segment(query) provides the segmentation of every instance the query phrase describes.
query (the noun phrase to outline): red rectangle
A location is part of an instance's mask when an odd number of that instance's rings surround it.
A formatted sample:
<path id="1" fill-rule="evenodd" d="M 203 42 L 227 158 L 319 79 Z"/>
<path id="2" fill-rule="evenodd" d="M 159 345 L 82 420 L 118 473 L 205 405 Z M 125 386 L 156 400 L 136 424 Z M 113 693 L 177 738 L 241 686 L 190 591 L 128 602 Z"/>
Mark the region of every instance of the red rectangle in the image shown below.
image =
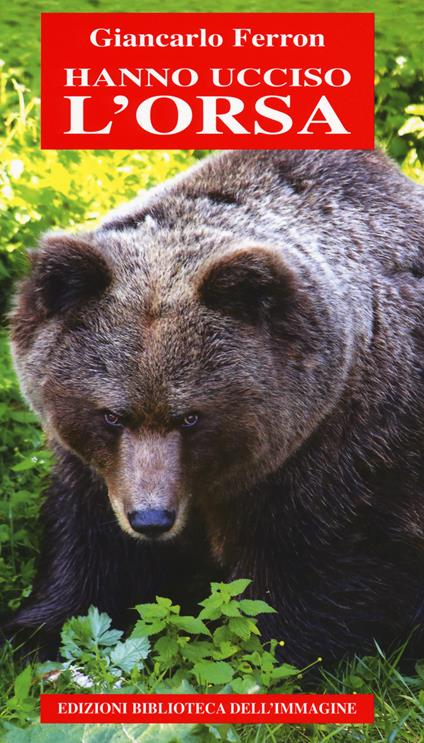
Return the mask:
<path id="1" fill-rule="evenodd" d="M 284 694 L 268 695 L 254 694 L 190 695 L 177 694 L 171 695 L 101 694 L 41 694 L 40 699 L 40 722 L 45 723 L 203 723 L 303 723 L 374 723 L 374 699 L 372 695 L 361 694 L 355 695 Z"/>
<path id="2" fill-rule="evenodd" d="M 42 148 L 64 149 L 369 149 L 373 147 L 374 18 L 372 13 L 201 13 L 43 13 L 42 18 Z"/>

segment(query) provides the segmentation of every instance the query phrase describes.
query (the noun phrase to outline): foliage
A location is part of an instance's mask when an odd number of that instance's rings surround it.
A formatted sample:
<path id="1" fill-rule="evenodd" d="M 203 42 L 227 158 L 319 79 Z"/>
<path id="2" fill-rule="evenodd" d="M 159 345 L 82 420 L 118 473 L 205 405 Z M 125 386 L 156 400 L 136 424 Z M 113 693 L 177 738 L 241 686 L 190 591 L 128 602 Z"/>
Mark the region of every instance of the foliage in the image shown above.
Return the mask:
<path id="1" fill-rule="evenodd" d="M 113 688 L 138 693 L 171 693 L 184 690 L 188 693 L 220 693 L 227 690 L 236 693 L 288 692 L 294 688 L 294 679 L 300 677 L 301 671 L 286 663 L 280 663 L 276 651 L 282 643 L 271 641 L 267 647 L 262 645 L 258 625 L 258 614 L 273 613 L 274 609 L 264 602 L 237 598 L 249 586 L 250 580 L 237 580 L 230 583 L 212 583 L 210 596 L 201 603 L 202 610 L 195 616 L 181 614 L 180 606 L 172 604 L 169 598 L 157 597 L 155 603 L 139 604 L 136 609 L 140 617 L 127 637 L 123 640 L 123 631 L 111 628 L 111 618 L 94 607 L 90 608 L 87 616 L 70 618 L 62 628 L 60 653 L 63 659 L 60 663 L 49 662 L 38 667 L 36 673 L 43 683 L 54 675 L 54 692 L 70 692 L 79 690 L 83 687 L 92 692 L 101 693 Z"/>
<path id="2" fill-rule="evenodd" d="M 423 106 L 418 104 L 423 101 L 424 79 L 424 69 L 419 54 L 411 51 L 407 56 L 399 53 L 394 56 L 390 53 L 378 52 L 376 56 L 375 95 L 376 139 L 387 150 L 389 155 L 401 163 L 406 174 L 424 183 L 422 166 L 424 161 L 424 137 Z"/>
<path id="3" fill-rule="evenodd" d="M 37 726 L 31 727 L 24 730 L 8 725 L 8 732 L 5 736 L 4 743 L 55 743 L 59 740 L 67 743 L 121 743 L 125 741 L 149 743 L 216 743 L 217 740 L 233 742 L 240 740 L 238 737 L 222 737 L 221 733 L 225 736 L 226 732 L 223 726 L 216 726 L 211 730 L 204 730 L 199 735 L 199 727 L 192 724 L 168 724 L 164 725 L 154 724 L 129 724 L 125 725 L 103 724 L 95 725 L 59 725 Z"/>
<path id="4" fill-rule="evenodd" d="M 377 50 L 391 55 L 419 52 L 422 41 L 422 3 L 418 0 L 403 2 L 396 0 L 375 0 L 371 3 L 366 0 L 276 0 L 225 0 L 163 0 L 160 6 L 160 12 L 294 12 L 370 12 L 375 13 L 376 41 Z M 134 0 L 118 4 L 113 0 L 67 0 L 66 4 L 61 0 L 32 0 L 30 4 L 25 0 L 15 0 L 2 8 L 2 32 L 0 38 L 0 54 L 13 66 L 23 65 L 25 72 L 25 82 L 38 94 L 39 62 L 39 13 L 44 12 L 158 12 L 157 0 Z M 360 41 L 358 41 L 358 53 L 360 53 Z M 347 23 L 346 34 L 350 30 Z"/>
<path id="5" fill-rule="evenodd" d="M 51 454 L 44 449 L 44 439 L 33 414 L 27 410 L 20 396 L 9 355 L 7 338 L 4 332 L 0 334 L 0 367 L 2 372 L 0 378 L 0 589 L 1 595 L 0 616 L 9 610 L 17 608 L 23 597 L 29 595 L 38 545 L 38 531 L 34 528 L 38 512 L 41 491 L 45 483 L 51 461 Z"/>
<path id="6" fill-rule="evenodd" d="M 40 692 L 69 693 L 81 691 L 100 693 L 110 690 L 132 693 L 292 693 L 297 687 L 301 672 L 289 664 L 279 662 L 276 649 L 282 644 L 272 640 L 266 647 L 261 643 L 257 616 L 261 614 L 275 612 L 266 602 L 237 598 L 249 586 L 250 580 L 237 580 L 230 583 L 211 583 L 211 596 L 205 599 L 197 616 L 182 616 L 179 607 L 166 598 L 157 597 L 155 603 L 141 604 L 136 607 L 140 617 L 129 636 L 124 640 L 122 631 L 111 628 L 111 617 L 91 606 L 87 616 L 71 618 L 64 625 L 61 635 L 61 662 L 48 662 L 33 668 L 29 665 L 21 671 L 14 682 L 12 695 L 6 701 L 3 718 L 10 721 L 37 724 L 36 700 Z M 232 725 L 204 726 L 202 740 L 239 740 L 235 729 Z M 13 727 L 6 739 L 13 740 L 18 733 Z M 187 732 L 194 733 L 198 725 L 187 726 Z"/>
<path id="7" fill-rule="evenodd" d="M 37 16 L 40 10 L 53 11 L 59 9 L 53 0 L 39 0 L 24 10 L 33 18 L 32 25 L 28 22 L 26 34 L 22 35 L 19 21 L 22 16 L 24 1 L 7 6 L 0 46 L 11 66 L 0 69 L 0 110 L 3 142 L 0 172 L 0 214 L 2 221 L 0 247 L 0 313 L 5 311 L 13 282 L 25 269 L 25 249 L 33 247 L 43 231 L 56 227 L 92 226 L 109 209 L 190 165 L 200 153 L 159 151 L 40 151 L 38 143 L 39 116 Z M 424 129 L 422 117 L 422 95 L 424 80 L 421 38 L 415 18 L 419 12 L 418 2 L 409 2 L 406 10 L 393 0 L 386 0 L 373 8 L 376 12 L 376 139 L 403 167 L 406 173 L 417 180 L 423 179 L 422 164 L 424 157 Z M 338 0 L 326 4 L 325 11 L 370 11 L 368 4 L 355 0 Z M 75 0 L 66 6 L 68 11 L 100 10 L 100 0 Z M 214 0 L 210 5 L 211 10 L 241 10 L 230 0 Z M 292 3 L 273 0 L 267 11 L 299 11 Z M 323 11 L 320 0 L 304 0 L 302 11 Z M 149 11 L 155 9 L 154 3 L 135 3 L 131 10 Z M 207 10 L 196 6 L 196 0 L 184 0 L 184 10 Z M 101 0 L 101 10 L 116 10 L 110 0 Z M 180 0 L 167 0 L 168 10 L 178 10 Z M 249 10 L 263 10 L 260 0 L 249 3 Z"/>
<path id="8" fill-rule="evenodd" d="M 105 212 L 192 164 L 201 153 L 178 151 L 40 151 L 38 143 L 39 119 L 39 100 L 35 94 L 38 79 L 32 67 L 39 61 L 32 49 L 29 66 L 0 67 L 0 112 L 2 119 L 0 134 L 3 139 L 0 172 L 0 215 L 2 222 L 0 244 L 0 315 L 6 311 L 13 281 L 22 274 L 26 266 L 25 249 L 33 247 L 43 231 L 54 228 L 90 227 L 94 225 Z M 409 24 L 409 42 L 393 33 L 385 15 L 377 14 L 377 31 L 381 26 L 385 32 L 379 34 L 376 58 L 376 141 L 400 162 L 408 176 L 424 181 L 422 166 L 424 155 L 424 126 L 422 116 L 422 95 L 424 80 L 421 48 L 415 36 L 413 27 Z M 318 10 L 317 3 L 309 2 L 307 10 Z M 80 0 L 79 5 L 86 10 L 88 2 Z M 8 49 L 9 39 L 2 44 Z M 9 50 L 12 60 L 16 52 Z M 47 9 L 56 9 L 45 2 Z M 107 2 L 101 4 L 109 10 Z"/>
<path id="9" fill-rule="evenodd" d="M 155 604 L 139 606 L 142 622 L 148 615 L 151 625 L 160 613 L 166 625 L 150 636 L 150 649 L 146 643 L 134 650 L 129 645 L 125 651 L 121 648 L 131 637 L 122 642 L 121 635 L 111 628 L 109 618 L 91 608 L 88 616 L 69 620 L 62 631 L 62 656 L 70 656 L 68 660 L 24 669 L 10 686 L 10 694 L 0 713 L 5 743 L 54 743 L 58 740 L 99 743 L 120 743 L 125 740 L 165 743 L 214 743 L 218 740 L 236 743 L 325 743 L 333 739 L 337 743 L 421 743 L 424 726 L 424 676 L 422 664 L 418 664 L 416 674 L 407 676 L 398 669 L 405 647 L 390 657 L 385 657 L 377 646 L 375 656 L 359 658 L 341 666 L 332 673 L 322 673 L 321 681 L 315 683 L 321 693 L 372 693 L 375 697 L 375 721 L 374 725 L 230 725 L 37 725 L 38 696 L 40 692 L 97 692 L 103 690 L 129 693 L 133 692 L 198 693 L 198 686 L 192 684 L 196 659 L 192 660 L 179 684 L 165 649 L 153 647 L 159 638 L 174 634 L 175 627 L 169 617 L 179 617 L 178 608 L 159 598 Z M 291 691 L 300 681 L 300 673 L 291 667 L 283 665 L 288 680 L 276 679 L 266 691 Z M 220 623 L 228 625 L 229 615 L 222 612 L 220 620 L 202 619 L 212 634 L 188 633 L 194 648 L 216 632 Z M 226 605 L 232 605 L 232 584 L 220 584 L 220 591 L 215 584 L 204 608 L 213 611 L 221 590 L 226 594 Z M 232 690 L 231 683 L 211 684 L 202 690 L 224 693 Z M 258 655 L 266 657 L 272 646 L 259 645 Z M 104 668 L 111 674 L 111 681 L 105 687 Z M 170 611 L 165 618 L 157 608 L 161 606 Z M 234 602 L 242 614 L 243 598 Z M 179 628 L 177 638 L 185 640 L 185 631 Z M 249 670 L 239 667 L 238 673 L 249 675 Z M 234 668 L 239 664 L 234 654 L 231 662 Z M 134 639 L 147 643 L 143 628 L 143 637 Z M 104 660 L 103 670 L 98 659 Z"/>
<path id="10" fill-rule="evenodd" d="M 25 250 L 35 246 L 41 233 L 52 228 L 93 227 L 103 214 L 147 188 L 172 176 L 195 161 L 193 152 L 143 151 L 41 151 L 38 147 L 38 129 L 39 99 L 31 98 L 26 102 L 24 86 L 17 80 L 18 71 L 11 72 L 4 69 L 0 71 L 1 108 L 7 111 L 4 121 L 5 130 L 0 173 L 0 215 L 2 226 L 0 241 L 0 313 L 6 309 L 14 280 L 22 274 L 26 266 Z"/>

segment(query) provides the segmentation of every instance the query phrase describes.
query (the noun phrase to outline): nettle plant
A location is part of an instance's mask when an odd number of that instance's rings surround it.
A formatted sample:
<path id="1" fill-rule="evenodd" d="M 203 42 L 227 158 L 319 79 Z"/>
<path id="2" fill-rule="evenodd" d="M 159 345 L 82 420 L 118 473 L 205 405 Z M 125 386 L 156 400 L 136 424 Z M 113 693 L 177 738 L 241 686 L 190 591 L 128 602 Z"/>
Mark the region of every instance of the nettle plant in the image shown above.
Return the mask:
<path id="1" fill-rule="evenodd" d="M 123 633 L 111 627 L 111 617 L 91 606 L 87 616 L 72 618 L 65 623 L 61 635 L 61 654 L 64 659 L 61 663 L 46 663 L 38 667 L 37 672 L 43 691 L 85 691 L 100 692 L 123 689 L 130 693 L 233 693 L 290 692 L 297 688 L 297 683 L 303 671 L 277 659 L 277 648 L 285 643 L 275 640 L 263 645 L 257 623 L 257 615 L 276 611 L 264 601 L 239 598 L 251 581 L 240 579 L 229 583 L 211 583 L 211 595 L 200 603 L 201 609 L 197 616 L 182 616 L 179 607 L 166 598 L 157 597 L 155 603 L 140 604 L 136 608 L 140 618 L 127 638 L 123 640 Z"/>

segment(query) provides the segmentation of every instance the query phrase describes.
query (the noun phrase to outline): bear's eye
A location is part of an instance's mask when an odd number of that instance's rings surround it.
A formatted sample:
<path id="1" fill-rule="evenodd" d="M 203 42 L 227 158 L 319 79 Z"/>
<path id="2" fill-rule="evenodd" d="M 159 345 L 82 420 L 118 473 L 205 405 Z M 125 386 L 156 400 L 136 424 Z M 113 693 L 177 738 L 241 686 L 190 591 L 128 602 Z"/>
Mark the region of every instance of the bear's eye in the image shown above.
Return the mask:
<path id="1" fill-rule="evenodd" d="M 182 418 L 181 423 L 181 427 L 185 429 L 193 428 L 197 425 L 199 418 L 199 416 L 195 413 L 188 413 Z"/>
<path id="2" fill-rule="evenodd" d="M 107 425 L 111 427 L 117 428 L 121 428 L 123 425 L 121 418 L 116 414 L 111 411 L 105 411 L 104 415 L 104 419 Z"/>

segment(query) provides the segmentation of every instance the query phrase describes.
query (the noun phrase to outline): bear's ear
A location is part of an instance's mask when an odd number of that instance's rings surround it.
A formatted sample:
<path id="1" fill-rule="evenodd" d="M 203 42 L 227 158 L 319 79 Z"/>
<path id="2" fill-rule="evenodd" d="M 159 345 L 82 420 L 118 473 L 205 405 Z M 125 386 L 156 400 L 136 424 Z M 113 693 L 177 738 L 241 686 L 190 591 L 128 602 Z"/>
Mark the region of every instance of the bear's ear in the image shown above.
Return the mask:
<path id="1" fill-rule="evenodd" d="M 32 270 L 26 290 L 30 290 L 37 309 L 47 316 L 51 316 L 71 309 L 91 299 L 101 295 L 111 281 L 111 271 L 100 251 L 83 237 L 61 234 L 51 234 L 42 239 L 39 249 L 33 252 L 31 256 Z"/>
<path id="2" fill-rule="evenodd" d="M 248 322 L 255 322 L 275 308 L 281 308 L 289 304 L 294 295 L 296 282 L 295 275 L 285 265 L 277 252 L 267 247 L 255 246 L 240 249 L 220 257 L 207 266 L 200 280 L 199 293 L 201 302 L 207 306 Z"/>

